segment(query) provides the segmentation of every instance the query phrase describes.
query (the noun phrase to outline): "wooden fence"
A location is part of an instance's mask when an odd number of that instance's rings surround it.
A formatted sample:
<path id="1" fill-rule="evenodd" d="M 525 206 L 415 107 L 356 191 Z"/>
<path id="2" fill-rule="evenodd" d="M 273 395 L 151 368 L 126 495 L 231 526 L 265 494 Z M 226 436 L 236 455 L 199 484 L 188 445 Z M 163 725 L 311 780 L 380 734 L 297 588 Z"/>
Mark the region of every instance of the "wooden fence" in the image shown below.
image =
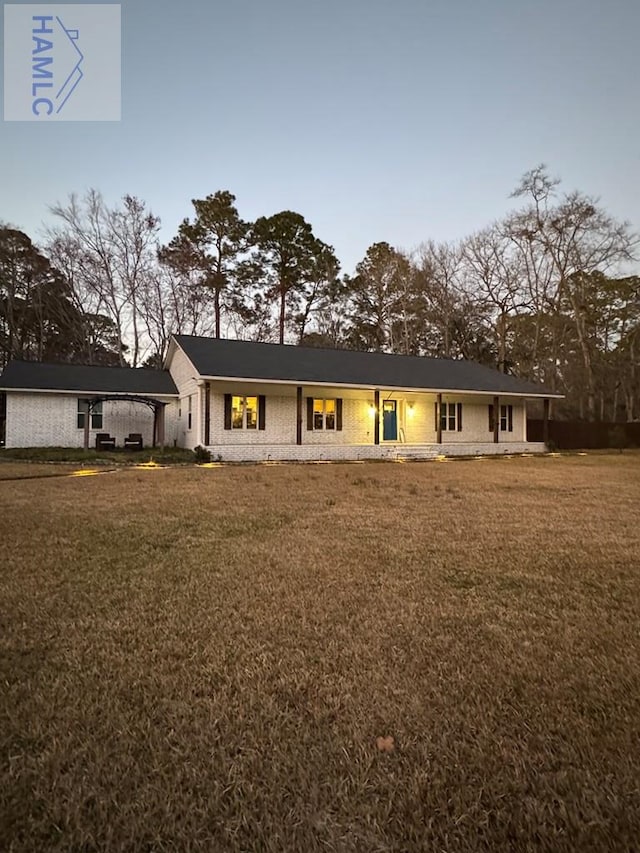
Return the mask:
<path id="1" fill-rule="evenodd" d="M 594 449 L 632 447 L 640 447 L 640 422 L 623 423 L 573 421 L 549 420 L 548 425 L 549 445 L 558 449 Z M 527 436 L 529 441 L 543 441 L 543 419 L 527 419 Z"/>

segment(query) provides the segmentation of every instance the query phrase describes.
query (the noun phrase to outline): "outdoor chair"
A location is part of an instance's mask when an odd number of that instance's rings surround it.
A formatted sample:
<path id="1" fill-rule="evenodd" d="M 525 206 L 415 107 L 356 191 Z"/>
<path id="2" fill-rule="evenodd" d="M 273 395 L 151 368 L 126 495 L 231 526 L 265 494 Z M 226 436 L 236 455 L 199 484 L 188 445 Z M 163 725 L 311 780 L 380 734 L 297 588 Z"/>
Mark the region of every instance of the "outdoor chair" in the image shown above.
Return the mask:
<path id="1" fill-rule="evenodd" d="M 124 449 L 134 451 L 143 449 L 143 441 L 142 434 L 138 433 L 130 433 L 124 440 Z"/>
<path id="2" fill-rule="evenodd" d="M 113 437 L 108 433 L 96 433 L 96 450 L 102 450 L 115 449 L 116 445 L 115 437 Z"/>

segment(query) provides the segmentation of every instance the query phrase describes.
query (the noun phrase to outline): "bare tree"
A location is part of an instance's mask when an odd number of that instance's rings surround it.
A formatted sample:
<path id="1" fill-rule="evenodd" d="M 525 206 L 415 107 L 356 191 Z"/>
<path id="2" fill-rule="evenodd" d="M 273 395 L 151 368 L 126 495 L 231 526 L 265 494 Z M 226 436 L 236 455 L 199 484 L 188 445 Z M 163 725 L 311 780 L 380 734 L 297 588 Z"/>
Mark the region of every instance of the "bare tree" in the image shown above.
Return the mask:
<path id="1" fill-rule="evenodd" d="M 307 289 L 301 293 L 299 299 L 300 307 L 294 318 L 298 329 L 298 343 L 302 342 L 307 332 L 309 324 L 316 310 L 322 303 L 326 304 L 326 297 L 334 294 L 338 280 L 340 265 L 335 255 L 332 247 L 322 244 L 310 275 Z"/>
<path id="2" fill-rule="evenodd" d="M 89 304 L 106 313 L 113 322 L 119 339 L 130 343 L 131 363 L 136 367 L 147 353 L 150 345 L 141 314 L 139 303 L 142 289 L 155 267 L 159 221 L 138 198 L 128 195 L 123 198 L 121 205 L 109 208 L 100 194 L 92 189 L 81 199 L 71 194 L 66 205 L 57 204 L 49 209 L 61 224 L 56 228 L 50 230 L 48 236 L 49 248 L 66 270 L 72 270 L 77 301 L 85 307 Z M 125 363 L 124 352 L 120 353 L 121 364 Z"/>
<path id="3" fill-rule="evenodd" d="M 509 347 L 510 325 L 510 318 L 529 308 L 529 302 L 522 286 L 523 280 L 523 265 L 518 253 L 514 252 L 510 239 L 500 224 L 496 224 L 472 236 L 463 243 L 461 249 L 466 290 L 473 293 L 482 305 L 486 307 L 494 325 L 495 333 L 498 369 L 503 372 L 508 372 L 513 361 Z"/>
<path id="4" fill-rule="evenodd" d="M 512 235 L 528 246 L 526 256 L 537 259 L 535 278 L 538 296 L 542 295 L 548 309 L 556 315 L 565 305 L 569 310 L 582 358 L 588 415 L 592 418 L 596 416 L 596 376 L 587 326 L 588 307 L 584 300 L 581 285 L 583 276 L 598 272 L 605 273 L 634 258 L 638 243 L 637 235 L 631 232 L 629 223 L 617 221 L 599 206 L 599 201 L 576 191 L 564 194 L 558 193 L 559 180 L 550 178 L 545 166 L 541 165 L 525 174 L 513 196 L 528 198 L 528 204 L 511 218 L 509 230 Z M 553 341 L 552 361 L 557 364 L 560 342 L 556 336 Z"/>
<path id="5" fill-rule="evenodd" d="M 462 291 L 463 256 L 461 246 L 457 244 L 428 241 L 419 246 L 414 255 L 414 262 L 417 273 L 415 281 L 422 321 L 436 332 L 438 355 L 449 359 L 455 355 L 453 327 Z"/>

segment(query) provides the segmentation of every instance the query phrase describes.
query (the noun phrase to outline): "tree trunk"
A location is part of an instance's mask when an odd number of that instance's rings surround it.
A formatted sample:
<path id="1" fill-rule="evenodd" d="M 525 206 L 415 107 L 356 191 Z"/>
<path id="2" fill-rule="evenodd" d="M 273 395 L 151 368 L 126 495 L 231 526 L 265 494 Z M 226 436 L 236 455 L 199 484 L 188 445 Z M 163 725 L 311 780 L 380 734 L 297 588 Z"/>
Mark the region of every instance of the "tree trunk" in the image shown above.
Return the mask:
<path id="1" fill-rule="evenodd" d="M 280 303 L 279 326 L 279 343 L 284 344 L 285 313 L 286 303 L 286 291 L 281 288 L 280 293 Z"/>
<path id="2" fill-rule="evenodd" d="M 214 302 L 215 324 L 215 338 L 218 339 L 221 337 L 221 316 L 220 293 L 220 289 L 216 288 L 214 295 Z"/>
<path id="3" fill-rule="evenodd" d="M 135 292 L 132 292 L 131 299 L 132 326 L 133 332 L 133 342 L 132 367 L 138 367 L 139 354 L 140 350 L 140 338 L 138 326 L 138 314 L 137 301 Z"/>
<path id="4" fill-rule="evenodd" d="M 596 404 L 595 381 L 593 366 L 586 331 L 584 318 L 580 306 L 577 304 L 574 292 L 569 288 L 568 292 L 574 320 L 575 327 L 582 356 L 583 364 L 585 370 L 587 407 L 588 418 L 592 421 L 596 419 Z"/>
<path id="5" fill-rule="evenodd" d="M 497 321 L 498 354 L 498 370 L 503 373 L 506 373 L 506 315 L 504 311 L 501 311 Z"/>
<path id="6" fill-rule="evenodd" d="M 628 422 L 633 421 L 635 416 L 635 399 L 636 377 L 635 343 L 636 339 L 634 334 L 630 341 L 630 371 L 629 392 L 627 398 L 627 406 L 626 417 Z"/>

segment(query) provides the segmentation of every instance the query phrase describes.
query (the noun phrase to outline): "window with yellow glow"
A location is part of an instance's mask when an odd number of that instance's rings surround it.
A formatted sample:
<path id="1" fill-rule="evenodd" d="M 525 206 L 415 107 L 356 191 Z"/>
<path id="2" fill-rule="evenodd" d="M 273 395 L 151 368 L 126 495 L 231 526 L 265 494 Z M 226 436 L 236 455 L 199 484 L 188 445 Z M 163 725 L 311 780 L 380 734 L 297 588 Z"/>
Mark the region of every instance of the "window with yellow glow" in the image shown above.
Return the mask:
<path id="1" fill-rule="evenodd" d="M 336 403 L 335 399 L 327 399 L 325 402 L 325 428 L 333 430 L 336 428 Z"/>
<path id="2" fill-rule="evenodd" d="M 324 429 L 328 430 L 336 430 L 336 399 L 314 399 L 313 404 L 313 430 L 320 430 Z"/>
<path id="3" fill-rule="evenodd" d="M 255 396 L 232 396 L 232 416 L 231 420 L 233 429 L 257 429 L 258 423 L 258 398 Z"/>
<path id="4" fill-rule="evenodd" d="M 244 398 L 237 396 L 232 396 L 232 429 L 243 429 L 243 411 L 244 409 L 243 404 Z"/>
<path id="5" fill-rule="evenodd" d="M 324 399 L 314 399 L 313 404 L 313 427 L 315 430 L 319 430 L 323 429 L 324 421 Z"/>
<path id="6" fill-rule="evenodd" d="M 257 429 L 258 413 L 258 399 L 256 396 L 244 397 L 245 403 L 245 421 L 247 429 Z"/>

